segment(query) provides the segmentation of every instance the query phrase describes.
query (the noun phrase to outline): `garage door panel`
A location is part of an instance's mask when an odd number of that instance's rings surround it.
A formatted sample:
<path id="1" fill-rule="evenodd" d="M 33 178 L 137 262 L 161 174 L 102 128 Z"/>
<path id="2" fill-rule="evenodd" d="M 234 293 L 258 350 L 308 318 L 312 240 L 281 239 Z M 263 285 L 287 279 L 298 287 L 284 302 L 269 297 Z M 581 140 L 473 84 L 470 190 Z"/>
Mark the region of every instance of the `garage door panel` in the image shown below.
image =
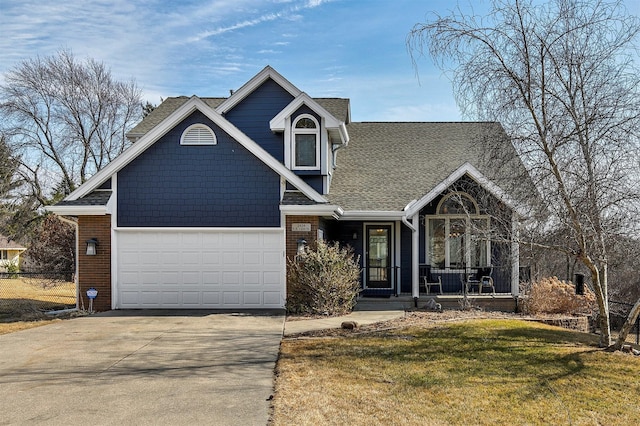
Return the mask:
<path id="1" fill-rule="evenodd" d="M 118 262 L 117 283 L 118 300 L 117 308 L 282 308 L 284 303 L 284 234 L 282 230 L 245 230 L 175 231 L 117 231 Z"/>

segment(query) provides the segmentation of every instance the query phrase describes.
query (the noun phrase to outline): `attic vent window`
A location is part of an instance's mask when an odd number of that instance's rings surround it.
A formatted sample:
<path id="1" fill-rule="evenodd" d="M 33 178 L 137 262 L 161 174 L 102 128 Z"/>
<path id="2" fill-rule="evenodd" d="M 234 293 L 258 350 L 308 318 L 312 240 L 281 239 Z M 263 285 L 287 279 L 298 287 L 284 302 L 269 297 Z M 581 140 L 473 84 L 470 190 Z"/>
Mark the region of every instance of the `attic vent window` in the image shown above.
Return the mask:
<path id="1" fill-rule="evenodd" d="M 203 124 L 195 124 L 188 127 L 183 133 L 181 137 L 180 144 L 183 145 L 217 145 L 217 139 L 215 134 L 212 129 L 207 126 Z"/>

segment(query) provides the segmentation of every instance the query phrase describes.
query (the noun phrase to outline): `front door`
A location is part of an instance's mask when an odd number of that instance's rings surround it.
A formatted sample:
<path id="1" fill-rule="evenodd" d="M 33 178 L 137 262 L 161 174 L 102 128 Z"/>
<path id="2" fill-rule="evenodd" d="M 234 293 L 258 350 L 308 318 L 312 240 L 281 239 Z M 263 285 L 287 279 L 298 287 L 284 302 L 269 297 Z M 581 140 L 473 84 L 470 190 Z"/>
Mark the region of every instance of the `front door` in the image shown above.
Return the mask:
<path id="1" fill-rule="evenodd" d="M 392 245 L 392 227 L 389 225 L 366 225 L 366 259 L 367 263 L 366 274 L 366 288 L 385 289 L 392 289 L 392 270 L 391 265 L 392 253 L 391 249 Z"/>

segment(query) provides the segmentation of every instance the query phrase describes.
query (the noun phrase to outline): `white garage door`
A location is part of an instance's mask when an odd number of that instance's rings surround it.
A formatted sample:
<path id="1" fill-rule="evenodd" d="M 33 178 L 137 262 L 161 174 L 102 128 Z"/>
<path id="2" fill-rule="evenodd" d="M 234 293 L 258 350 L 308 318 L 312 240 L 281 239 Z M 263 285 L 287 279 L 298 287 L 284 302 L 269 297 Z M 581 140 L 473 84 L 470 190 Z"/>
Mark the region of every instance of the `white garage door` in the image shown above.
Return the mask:
<path id="1" fill-rule="evenodd" d="M 284 231 L 280 229 L 263 229 L 257 230 L 203 230 L 134 231 L 120 230 L 116 231 L 117 247 L 117 295 L 116 308 L 257 308 L 280 308 L 284 306 L 285 284 Z"/>

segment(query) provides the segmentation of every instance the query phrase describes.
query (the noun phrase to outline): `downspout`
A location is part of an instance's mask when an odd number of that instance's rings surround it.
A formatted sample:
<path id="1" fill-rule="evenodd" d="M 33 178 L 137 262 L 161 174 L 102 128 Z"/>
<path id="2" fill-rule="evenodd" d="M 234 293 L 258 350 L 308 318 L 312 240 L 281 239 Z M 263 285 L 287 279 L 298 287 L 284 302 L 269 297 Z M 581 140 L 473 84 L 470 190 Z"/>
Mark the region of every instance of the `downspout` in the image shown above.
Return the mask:
<path id="1" fill-rule="evenodd" d="M 418 200 L 414 199 L 407 204 L 403 210 L 405 213 L 402 218 L 403 223 L 412 231 L 412 245 L 411 268 L 412 298 L 413 296 L 415 308 L 418 306 L 419 292 L 419 209 L 413 211 L 411 215 L 411 224 L 408 220 L 407 213 Z"/>
<path id="2" fill-rule="evenodd" d="M 418 305 L 419 293 L 419 239 L 418 224 L 419 214 L 414 214 L 411 218 L 411 222 L 409 222 L 406 216 L 402 216 L 402 221 L 412 232 L 412 245 L 411 268 L 412 295 L 415 307 Z"/>
<path id="3" fill-rule="evenodd" d="M 77 222 L 67 218 L 59 214 L 58 218 L 64 223 L 70 224 L 74 227 L 75 233 L 75 257 L 74 261 L 75 265 L 74 278 L 74 282 L 76 290 L 76 306 L 75 310 L 79 310 L 79 300 L 80 300 L 78 276 L 79 272 L 78 268 L 79 266 L 79 227 Z"/>

